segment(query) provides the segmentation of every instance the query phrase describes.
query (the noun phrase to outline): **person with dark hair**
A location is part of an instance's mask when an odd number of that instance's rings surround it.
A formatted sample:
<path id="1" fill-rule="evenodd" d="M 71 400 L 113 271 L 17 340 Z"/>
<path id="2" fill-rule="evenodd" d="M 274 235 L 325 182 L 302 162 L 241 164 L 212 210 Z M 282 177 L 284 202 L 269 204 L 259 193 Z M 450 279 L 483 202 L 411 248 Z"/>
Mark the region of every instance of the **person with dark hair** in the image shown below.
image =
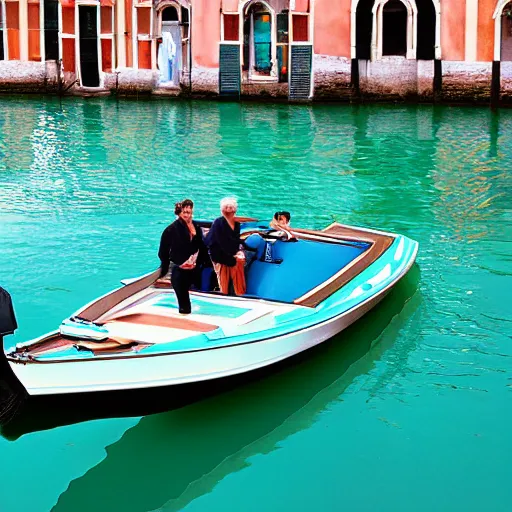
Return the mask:
<path id="1" fill-rule="evenodd" d="M 273 218 L 269 225 L 275 229 L 282 238 L 288 241 L 296 241 L 296 239 L 291 232 L 291 225 L 290 227 L 291 216 L 288 211 L 276 211 Z"/>
<path id="2" fill-rule="evenodd" d="M 171 267 L 171 283 L 175 291 L 178 303 L 180 314 L 191 314 L 191 305 L 189 293 L 191 286 L 199 281 L 200 274 L 198 268 L 207 255 L 200 226 L 192 220 L 194 204 L 189 198 L 175 204 L 175 212 L 177 219 L 164 230 L 162 234 L 158 253 L 161 263 L 161 277 L 165 276 Z"/>
<path id="3" fill-rule="evenodd" d="M 287 211 L 277 211 L 274 215 L 273 222 L 274 222 L 280 227 L 289 228 L 291 217 L 290 213 Z"/>

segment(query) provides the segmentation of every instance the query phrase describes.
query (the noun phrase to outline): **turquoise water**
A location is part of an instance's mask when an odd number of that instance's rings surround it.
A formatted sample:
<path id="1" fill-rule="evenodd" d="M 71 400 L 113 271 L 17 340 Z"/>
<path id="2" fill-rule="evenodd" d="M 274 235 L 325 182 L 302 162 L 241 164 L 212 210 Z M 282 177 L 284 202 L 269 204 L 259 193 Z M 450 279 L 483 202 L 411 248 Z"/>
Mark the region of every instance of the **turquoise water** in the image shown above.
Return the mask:
<path id="1" fill-rule="evenodd" d="M 512 111 L 423 106 L 307 106 L 63 99 L 1 98 L 0 123 L 0 284 L 12 294 L 20 327 L 6 345 L 44 334 L 84 303 L 118 286 L 119 280 L 156 269 L 159 234 L 172 219 L 172 203 L 188 195 L 196 201 L 196 218 L 216 216 L 220 197 L 237 195 L 241 214 L 267 218 L 278 208 L 292 211 L 292 224 L 319 229 L 334 220 L 399 232 L 421 242 L 417 266 L 377 308 L 343 334 L 285 365 L 219 388 L 215 384 L 175 396 L 172 390 L 138 394 L 34 400 L 25 403 L 16 418 L 0 429 L 0 511 L 258 511 L 263 510 L 508 511 L 512 502 L 510 455 L 512 449 L 512 310 L 510 305 L 512 282 Z"/>

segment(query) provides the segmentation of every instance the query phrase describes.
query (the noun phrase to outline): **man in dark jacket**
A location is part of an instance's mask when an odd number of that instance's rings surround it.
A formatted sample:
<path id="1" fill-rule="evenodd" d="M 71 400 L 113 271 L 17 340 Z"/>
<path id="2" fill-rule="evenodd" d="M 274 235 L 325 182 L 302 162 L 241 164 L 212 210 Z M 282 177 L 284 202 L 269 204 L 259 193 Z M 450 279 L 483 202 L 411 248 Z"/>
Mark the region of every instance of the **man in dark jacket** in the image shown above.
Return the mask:
<path id="1" fill-rule="evenodd" d="M 206 248 L 204 244 L 200 226 L 192 220 L 193 214 L 193 203 L 190 199 L 175 204 L 175 214 L 179 217 L 162 232 L 158 255 L 161 261 L 161 277 L 165 276 L 171 266 L 171 282 L 176 294 L 180 313 L 185 314 L 191 313 L 191 306 L 189 292 L 192 285 L 198 282 L 201 266 L 207 256 Z"/>
<path id="2" fill-rule="evenodd" d="M 17 328 L 17 324 L 15 316 L 11 298 L 9 293 L 4 289 L 0 286 L 0 339 L 4 336 L 9 334 L 13 334 Z"/>

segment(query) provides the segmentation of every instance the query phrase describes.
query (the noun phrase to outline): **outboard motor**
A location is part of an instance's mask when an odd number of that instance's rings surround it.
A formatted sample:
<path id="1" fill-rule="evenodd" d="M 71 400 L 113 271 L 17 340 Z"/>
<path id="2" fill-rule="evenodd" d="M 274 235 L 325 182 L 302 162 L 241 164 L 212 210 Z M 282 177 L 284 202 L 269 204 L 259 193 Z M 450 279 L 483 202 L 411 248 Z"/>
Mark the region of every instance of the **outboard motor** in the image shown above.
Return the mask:
<path id="1" fill-rule="evenodd" d="M 3 344 L 3 339 L 5 335 L 13 334 L 17 328 L 17 324 L 11 298 L 7 291 L 0 287 L 0 424 L 6 423 L 13 417 L 23 400 L 25 395 L 24 389 L 15 377 L 5 356 Z"/>

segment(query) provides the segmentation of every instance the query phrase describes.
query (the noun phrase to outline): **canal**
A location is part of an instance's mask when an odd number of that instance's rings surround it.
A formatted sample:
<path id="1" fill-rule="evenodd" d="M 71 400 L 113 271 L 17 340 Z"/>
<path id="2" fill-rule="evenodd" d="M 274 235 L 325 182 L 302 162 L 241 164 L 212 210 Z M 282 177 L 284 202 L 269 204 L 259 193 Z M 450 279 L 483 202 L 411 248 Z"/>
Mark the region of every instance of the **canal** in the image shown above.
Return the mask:
<path id="1" fill-rule="evenodd" d="M 512 501 L 510 458 L 512 451 L 512 307 L 512 111 L 440 106 L 258 104 L 23 97 L 3 97 L 0 102 L 0 284 L 12 294 L 20 329 L 5 341 L 6 346 L 45 334 L 85 303 L 118 286 L 120 280 L 156 269 L 160 233 L 173 218 L 173 202 L 188 196 L 196 202 L 196 219 L 217 216 L 219 198 L 233 194 L 240 202 L 239 214 L 269 219 L 275 210 L 290 210 L 294 226 L 320 228 L 334 221 L 398 232 L 420 241 L 417 266 L 377 308 L 342 334 L 297 359 L 222 389 L 212 386 L 178 398 L 168 391 L 27 401 L 12 421 L 0 427 L 0 504 L 1 512 L 36 511 L 268 511 L 289 510 L 356 511 L 508 510 Z"/>

